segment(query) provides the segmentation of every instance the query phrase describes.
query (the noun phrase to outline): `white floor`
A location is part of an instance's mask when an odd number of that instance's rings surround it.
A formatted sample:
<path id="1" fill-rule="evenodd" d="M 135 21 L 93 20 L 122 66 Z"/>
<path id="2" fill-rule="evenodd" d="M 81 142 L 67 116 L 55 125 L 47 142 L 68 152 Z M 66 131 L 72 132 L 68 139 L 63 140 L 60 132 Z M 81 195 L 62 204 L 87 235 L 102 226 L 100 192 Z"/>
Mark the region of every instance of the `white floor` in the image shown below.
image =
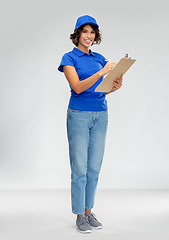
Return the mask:
<path id="1" fill-rule="evenodd" d="M 71 239 L 97 239 L 130 240 L 169 240 L 169 190 L 97 190 L 94 212 L 103 225 L 103 230 L 95 230 L 90 234 L 80 234 L 75 227 L 75 222 L 76 216 L 71 213 L 70 198 L 70 190 L 0 190 L 0 240 L 42 240 Z"/>

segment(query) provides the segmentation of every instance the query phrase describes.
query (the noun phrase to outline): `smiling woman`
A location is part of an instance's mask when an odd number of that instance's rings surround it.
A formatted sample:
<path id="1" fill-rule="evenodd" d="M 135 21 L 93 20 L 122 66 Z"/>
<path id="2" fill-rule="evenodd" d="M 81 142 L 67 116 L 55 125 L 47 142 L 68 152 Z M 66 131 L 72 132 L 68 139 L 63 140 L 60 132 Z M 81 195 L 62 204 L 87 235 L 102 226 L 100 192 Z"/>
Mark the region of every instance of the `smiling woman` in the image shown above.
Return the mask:
<path id="1" fill-rule="evenodd" d="M 78 230 L 83 233 L 92 232 L 92 228 L 98 229 L 102 228 L 102 224 L 97 219 L 95 215 L 91 211 L 94 205 L 94 199 L 100 171 L 103 159 L 105 142 L 108 120 L 108 108 L 105 93 L 99 92 L 95 92 L 96 87 L 102 82 L 103 76 L 110 72 L 116 64 L 113 62 L 108 62 L 106 58 L 100 54 L 90 50 L 90 48 L 94 43 L 98 45 L 101 41 L 101 36 L 99 31 L 99 27 L 95 19 L 90 16 L 86 15 L 78 18 L 75 27 L 74 33 L 70 35 L 70 38 L 76 46 L 73 50 L 63 55 L 60 65 L 58 68 L 59 71 L 64 72 L 66 78 L 70 85 L 71 93 L 67 114 L 67 130 L 69 146 L 69 151 L 71 171 L 71 188 L 72 212 L 77 215 L 76 225 Z M 112 92 L 120 88 L 122 83 L 122 78 L 117 80 L 117 83 L 112 83 Z"/>

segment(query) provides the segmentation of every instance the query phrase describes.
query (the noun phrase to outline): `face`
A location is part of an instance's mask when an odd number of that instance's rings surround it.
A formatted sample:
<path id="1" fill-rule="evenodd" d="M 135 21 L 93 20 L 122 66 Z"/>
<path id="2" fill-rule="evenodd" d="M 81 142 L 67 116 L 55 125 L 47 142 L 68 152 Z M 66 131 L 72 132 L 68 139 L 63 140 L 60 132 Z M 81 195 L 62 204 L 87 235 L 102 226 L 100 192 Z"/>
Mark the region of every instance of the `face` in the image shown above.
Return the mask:
<path id="1" fill-rule="evenodd" d="M 89 48 L 91 46 L 95 39 L 95 35 L 96 35 L 94 30 L 93 29 L 90 25 L 85 25 L 83 28 L 83 30 L 79 38 L 78 48 Z"/>

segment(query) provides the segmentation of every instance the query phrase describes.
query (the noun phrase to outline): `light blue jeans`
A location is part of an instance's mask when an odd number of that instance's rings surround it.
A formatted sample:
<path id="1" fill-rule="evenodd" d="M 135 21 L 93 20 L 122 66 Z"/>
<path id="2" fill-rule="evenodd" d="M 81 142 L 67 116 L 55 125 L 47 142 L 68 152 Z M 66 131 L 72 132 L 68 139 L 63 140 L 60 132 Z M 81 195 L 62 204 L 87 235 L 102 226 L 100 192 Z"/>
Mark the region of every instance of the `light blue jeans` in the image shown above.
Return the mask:
<path id="1" fill-rule="evenodd" d="M 67 115 L 67 130 L 69 146 L 69 152 L 71 172 L 71 192 L 72 212 L 75 214 L 82 215 L 85 213 L 85 209 L 92 209 L 94 205 L 94 200 L 100 171 L 103 159 L 108 121 L 108 111 L 92 112 L 88 111 L 84 111 L 72 110 L 68 108 Z"/>

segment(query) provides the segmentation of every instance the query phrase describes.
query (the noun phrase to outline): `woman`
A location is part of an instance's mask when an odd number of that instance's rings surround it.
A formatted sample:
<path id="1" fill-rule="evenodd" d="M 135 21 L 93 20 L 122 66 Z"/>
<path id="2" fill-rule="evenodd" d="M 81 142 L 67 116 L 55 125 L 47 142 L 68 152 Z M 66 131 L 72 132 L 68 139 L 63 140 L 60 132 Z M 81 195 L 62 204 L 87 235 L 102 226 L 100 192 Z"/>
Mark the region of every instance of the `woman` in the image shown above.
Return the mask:
<path id="1" fill-rule="evenodd" d="M 105 95 L 115 91 L 122 86 L 122 76 L 114 82 L 112 84 L 112 89 L 109 93 L 93 92 L 103 79 L 103 76 L 109 73 L 116 64 L 113 62 L 108 62 L 101 54 L 91 51 L 90 48 L 93 44 L 99 44 L 101 41 L 101 36 L 99 31 L 99 27 L 95 19 L 90 16 L 86 15 L 78 18 L 75 26 L 74 33 L 70 35 L 70 38 L 76 46 L 72 51 L 63 55 L 58 71 L 64 72 L 66 78 L 70 85 L 71 91 L 71 95 L 67 112 L 67 130 L 69 146 L 69 151 L 71 171 L 71 190 L 72 212 L 77 215 L 76 226 L 81 233 L 88 233 L 92 232 L 92 228 L 98 229 L 102 228 L 102 224 L 97 219 L 95 215 L 91 211 L 94 205 L 95 193 L 98 181 L 99 174 L 103 158 L 108 119 L 108 110 Z"/>

